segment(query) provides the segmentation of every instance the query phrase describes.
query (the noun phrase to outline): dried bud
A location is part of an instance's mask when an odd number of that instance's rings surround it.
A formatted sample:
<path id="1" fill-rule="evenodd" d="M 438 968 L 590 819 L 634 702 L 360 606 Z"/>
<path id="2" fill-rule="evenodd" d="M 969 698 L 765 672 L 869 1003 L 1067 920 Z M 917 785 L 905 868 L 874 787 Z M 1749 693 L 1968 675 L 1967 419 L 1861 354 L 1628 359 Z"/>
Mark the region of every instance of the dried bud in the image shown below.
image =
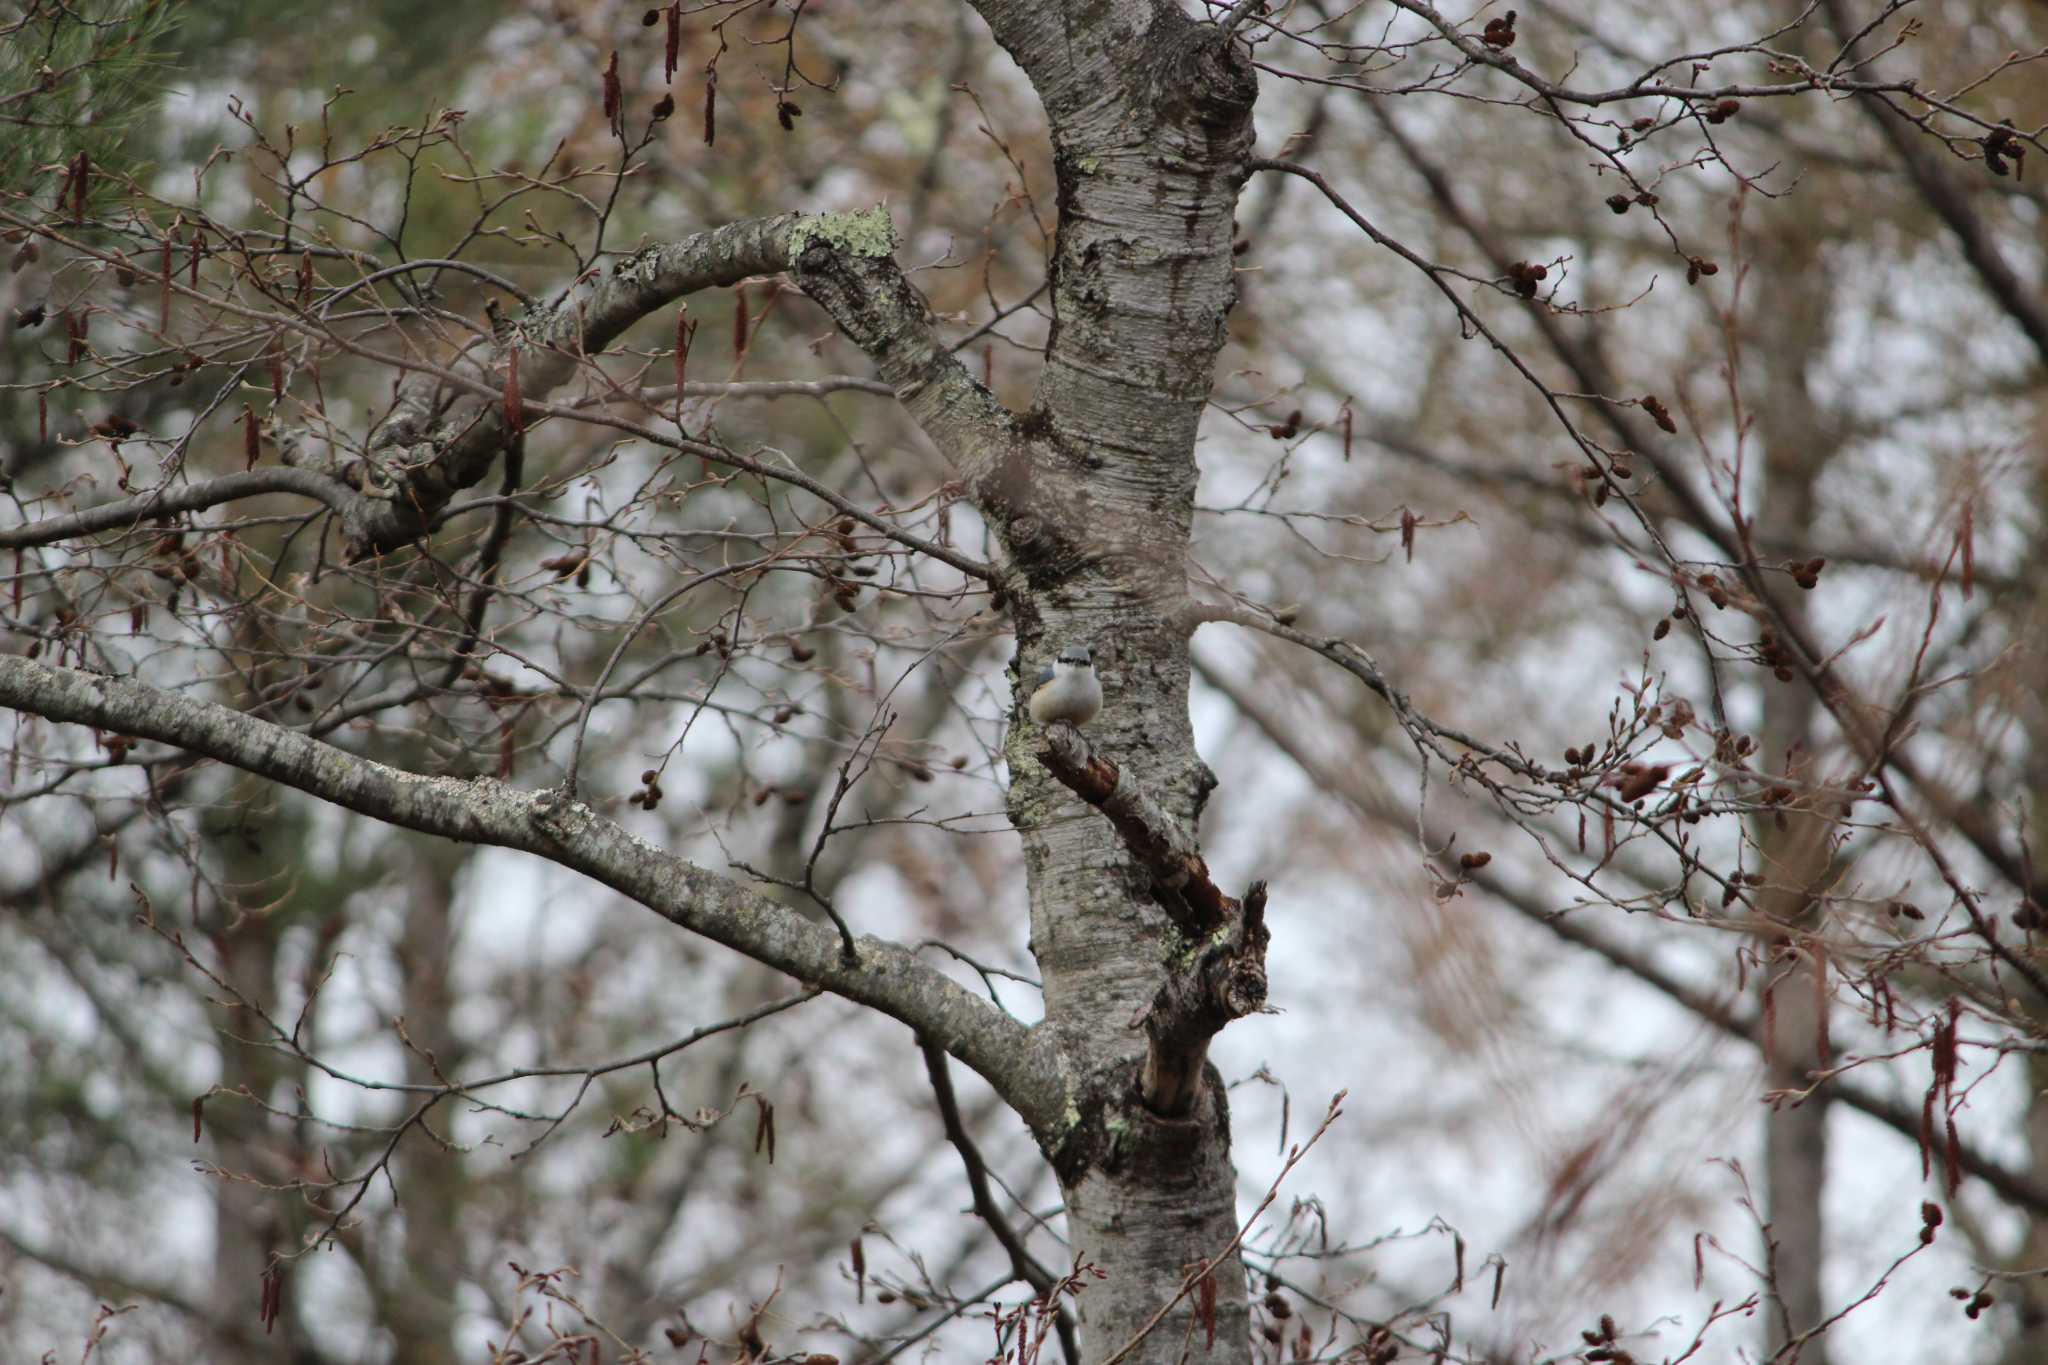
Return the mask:
<path id="1" fill-rule="evenodd" d="M 1625 803 L 1631 803 L 1644 798 L 1651 792 L 1669 775 L 1670 765 L 1645 766 L 1638 764 L 1631 764 L 1624 768 L 1618 787 L 1619 799 Z"/>
<path id="2" fill-rule="evenodd" d="M 617 51 L 613 51 L 602 74 L 602 108 L 604 116 L 616 133 L 619 129 L 622 94 L 618 68 L 619 64 Z"/>
<path id="3" fill-rule="evenodd" d="M 1995 175 L 2004 176 L 2008 174 L 2006 159 L 2011 159 L 2015 168 L 2023 170 L 2025 147 L 2015 139 L 2011 120 L 2007 120 L 1981 139 L 1986 167 Z"/>
<path id="4" fill-rule="evenodd" d="M 1612 212 L 1618 215 L 1626 214 L 1630 207 L 1631 202 L 1628 197 L 1620 194 L 1615 194 L 1608 197 L 1605 202 Z"/>
<path id="5" fill-rule="evenodd" d="M 1466 870 L 1475 870 L 1485 867 L 1491 860 L 1491 852 L 1481 851 L 1465 853 L 1460 859 L 1460 867 Z"/>

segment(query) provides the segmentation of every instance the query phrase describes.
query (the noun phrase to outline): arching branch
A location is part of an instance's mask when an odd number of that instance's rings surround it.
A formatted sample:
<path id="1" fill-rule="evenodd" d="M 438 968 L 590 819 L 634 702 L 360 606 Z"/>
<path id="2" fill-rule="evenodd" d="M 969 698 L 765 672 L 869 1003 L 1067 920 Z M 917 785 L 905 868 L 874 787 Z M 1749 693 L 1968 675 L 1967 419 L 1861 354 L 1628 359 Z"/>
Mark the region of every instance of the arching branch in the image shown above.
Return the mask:
<path id="1" fill-rule="evenodd" d="M 1062 1104 L 1033 1032 L 892 942 L 863 936 L 852 961 L 843 956 L 839 935 L 778 902 L 647 844 L 587 806 L 551 792 L 524 791 L 493 780 L 422 776 L 374 762 L 241 712 L 134 682 L 10 657 L 0 659 L 0 704 L 39 716 L 176 745 L 390 824 L 455 840 L 521 850 L 592 877 L 671 921 L 778 970 L 897 1018 L 975 1069 L 1037 1128 L 1055 1122 Z"/>

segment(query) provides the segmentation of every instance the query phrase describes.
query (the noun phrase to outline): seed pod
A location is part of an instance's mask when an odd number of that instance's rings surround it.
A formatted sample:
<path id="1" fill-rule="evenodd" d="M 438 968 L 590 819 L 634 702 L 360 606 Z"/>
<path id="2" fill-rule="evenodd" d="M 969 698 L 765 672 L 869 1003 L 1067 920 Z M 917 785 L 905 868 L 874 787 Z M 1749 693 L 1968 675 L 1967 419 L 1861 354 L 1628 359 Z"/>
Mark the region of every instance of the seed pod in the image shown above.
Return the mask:
<path id="1" fill-rule="evenodd" d="M 602 75 L 602 108 L 604 116 L 616 134 L 622 135 L 621 116 L 622 93 L 618 69 L 618 54 L 614 49 Z"/>

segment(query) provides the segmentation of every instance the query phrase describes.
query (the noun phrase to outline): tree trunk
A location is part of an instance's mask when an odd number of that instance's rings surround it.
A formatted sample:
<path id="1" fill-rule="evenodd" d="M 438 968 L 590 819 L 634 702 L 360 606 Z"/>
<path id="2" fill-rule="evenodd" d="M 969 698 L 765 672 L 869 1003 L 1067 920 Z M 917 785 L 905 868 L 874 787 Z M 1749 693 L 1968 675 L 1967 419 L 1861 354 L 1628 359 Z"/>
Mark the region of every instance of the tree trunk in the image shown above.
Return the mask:
<path id="1" fill-rule="evenodd" d="M 1746 380 L 1760 388 L 1760 434 L 1765 447 L 1757 515 L 1766 540 L 1800 545 L 1812 534 L 1817 480 L 1843 445 L 1832 414 L 1813 394 L 1807 379 L 1829 342 L 1830 277 L 1821 265 L 1817 243 L 1798 223 L 1758 227 L 1753 254 L 1773 297 L 1785 301 L 1754 320 L 1772 364 Z M 1812 1072 L 1825 1065 L 1828 972 L 1823 898 L 1833 860 L 1829 819 L 1809 810 L 1761 816 L 1752 828 L 1765 887 L 1753 895 L 1766 967 L 1759 980 L 1767 1090 L 1801 1093 L 1813 1085 Z M 1829 1091 L 1824 1085 L 1801 1102 L 1767 1110 L 1764 1137 L 1764 1212 L 1774 1250 L 1771 1311 L 1766 1314 L 1768 1349 L 1775 1354 L 1822 1320 Z M 1763 682 L 1764 715 L 1760 735 L 1766 764 L 1786 765 L 1813 743 L 1820 708 L 1811 689 Z M 1817 1338 L 1802 1344 L 1796 1358 L 1803 1365 L 1827 1365 L 1826 1340 Z M 1798 631 L 1812 633 L 1802 601 L 1795 597 L 1779 605 Z M 1803 778 L 1828 776 L 1811 770 Z"/>
<path id="2" fill-rule="evenodd" d="M 1118 97 L 1083 104 L 1017 42 L 1040 17 L 991 18 L 999 36 L 1032 74 L 1051 116 L 1061 220 L 1053 269 L 1054 328 L 1036 407 L 1023 426 L 1046 441 L 1045 461 L 1075 482 L 1082 521 L 1047 538 L 1013 522 L 1010 549 L 1036 590 L 1016 599 L 1021 682 L 1069 642 L 1093 648 L 1108 698 L 1089 736 L 1174 819 L 1191 831 L 1215 779 L 1195 753 L 1187 703 L 1190 673 L 1185 570 L 1197 473 L 1193 447 L 1234 296 L 1233 211 L 1251 144 L 1250 107 L 1256 91 L 1248 62 L 1221 30 L 1148 5 L 1126 5 L 1112 21 L 1089 25 L 1093 49 L 1071 59 L 1113 79 Z M 1226 1102 L 1212 1072 L 1168 1113 L 1152 1112 L 1140 1094 L 1146 1034 L 1132 1025 L 1160 993 L 1166 962 L 1189 945 L 1153 895 L 1153 881 L 1106 820 L 1073 800 L 1029 751 L 1034 734 L 1019 708 L 1009 743 L 1011 819 L 1024 836 L 1033 940 L 1070 1101 L 1061 1130 L 1045 1137 L 1064 1191 L 1074 1254 L 1107 1274 L 1078 1297 L 1084 1356 L 1099 1364 L 1121 1350 L 1172 1300 L 1190 1269 L 1230 1248 L 1238 1227 Z M 1214 1325 L 1196 1320 L 1207 1291 L 1188 1294 L 1133 1354 L 1132 1360 L 1248 1361 L 1249 1309 L 1235 1251 L 1214 1267 Z M 1138 15 L 1150 29 L 1119 32 Z"/>

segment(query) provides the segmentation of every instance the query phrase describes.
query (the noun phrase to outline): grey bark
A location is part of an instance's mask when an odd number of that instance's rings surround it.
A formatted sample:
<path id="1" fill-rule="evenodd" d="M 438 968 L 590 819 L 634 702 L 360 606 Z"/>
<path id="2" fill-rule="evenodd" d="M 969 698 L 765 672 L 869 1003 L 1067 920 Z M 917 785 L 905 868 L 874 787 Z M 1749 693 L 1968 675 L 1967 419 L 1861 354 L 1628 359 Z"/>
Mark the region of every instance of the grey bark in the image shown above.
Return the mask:
<path id="1" fill-rule="evenodd" d="M 1074 503 L 1011 519 L 1008 545 L 1030 588 L 1014 605 L 1024 677 L 1069 642 L 1093 647 L 1109 697 L 1089 733 L 1172 819 L 1192 830 L 1215 780 L 1194 751 L 1187 707 L 1189 676 L 1185 568 L 1197 471 L 1192 449 L 1234 296 L 1233 214 L 1251 146 L 1252 68 L 1223 32 L 1148 0 L 1047 5 L 985 1 L 977 6 L 1036 87 L 1049 115 L 1061 211 L 1051 283 L 1055 320 L 1036 403 L 1024 423 L 1047 483 L 1086 489 Z M 1069 1234 L 1078 1255 L 1107 1273 L 1079 1300 L 1087 1359 L 1105 1361 L 1139 1334 L 1196 1266 L 1229 1246 L 1237 1230 L 1227 1104 L 1212 1074 L 1181 1118 L 1153 1113 L 1138 1096 L 1147 1042 L 1126 1025 L 1150 1008 L 1185 937 L 1153 897 L 1153 876 L 1107 822 L 1091 817 L 1034 757 L 1022 722 L 1009 738 L 1011 819 L 1024 838 L 1033 950 L 1044 982 L 1046 1017 L 1076 1102 L 1073 1122 L 1049 1144 L 1067 1201 Z M 1234 1251 L 1215 1266 L 1214 1339 L 1184 1298 L 1131 1355 L 1132 1360 L 1249 1360 L 1249 1316 L 1242 1270 Z"/>
<path id="2" fill-rule="evenodd" d="M 362 759 L 270 722 L 126 680 L 49 667 L 23 658 L 0 658 L 0 704 L 47 718 L 174 744 L 393 825 L 456 840 L 517 849 L 542 856 L 620 891 L 681 927 L 908 1023 L 980 1072 L 1035 1127 L 1063 1109 L 1056 1079 L 1039 1063 L 1042 1045 L 1028 1029 L 893 943 L 864 937 L 852 961 L 842 955 L 838 934 L 736 883 L 653 848 L 583 805 L 552 792 L 530 793 L 487 779 L 427 778 Z"/>

